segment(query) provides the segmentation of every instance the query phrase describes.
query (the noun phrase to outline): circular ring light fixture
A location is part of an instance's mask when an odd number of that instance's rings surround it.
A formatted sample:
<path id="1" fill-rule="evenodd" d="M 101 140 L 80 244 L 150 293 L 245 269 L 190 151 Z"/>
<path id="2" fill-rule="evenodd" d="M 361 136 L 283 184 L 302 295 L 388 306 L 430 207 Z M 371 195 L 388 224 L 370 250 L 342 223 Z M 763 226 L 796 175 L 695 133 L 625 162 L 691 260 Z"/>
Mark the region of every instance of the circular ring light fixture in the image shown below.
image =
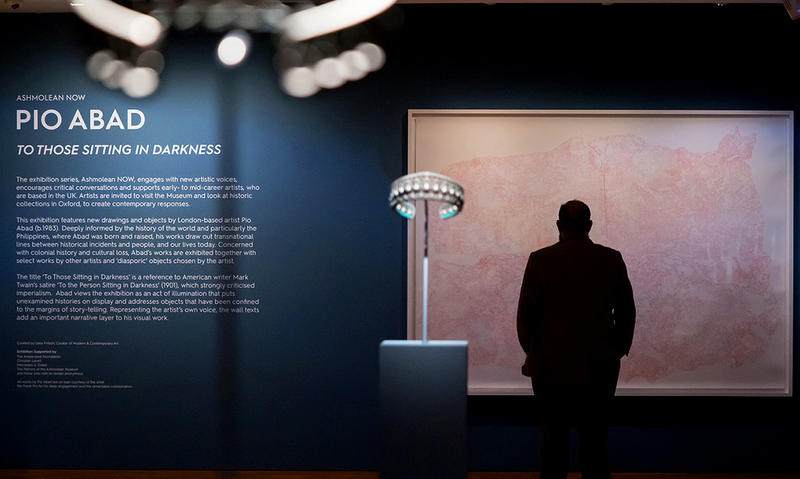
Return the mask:
<path id="1" fill-rule="evenodd" d="M 389 204 L 391 209 L 407 219 L 413 219 L 416 211 L 414 200 L 439 201 L 443 203 L 439 210 L 440 218 L 445 219 L 455 216 L 463 209 L 464 199 L 464 191 L 462 187 L 449 177 L 431 172 L 425 171 L 402 176 L 393 182 L 390 189 Z"/>

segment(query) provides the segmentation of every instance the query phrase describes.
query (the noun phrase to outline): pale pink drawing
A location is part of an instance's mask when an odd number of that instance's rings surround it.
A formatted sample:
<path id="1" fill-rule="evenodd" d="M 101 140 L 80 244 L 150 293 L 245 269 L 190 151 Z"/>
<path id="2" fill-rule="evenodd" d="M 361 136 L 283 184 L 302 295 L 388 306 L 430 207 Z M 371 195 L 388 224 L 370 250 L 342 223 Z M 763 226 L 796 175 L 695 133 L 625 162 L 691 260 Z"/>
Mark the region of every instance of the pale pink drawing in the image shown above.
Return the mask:
<path id="1" fill-rule="evenodd" d="M 765 217 L 750 164 L 757 137 L 734 129 L 720 139 L 717 149 L 705 152 L 659 146 L 634 135 L 573 138 L 550 150 L 514 156 L 477 158 L 452 164 L 441 172 L 457 180 L 467 191 L 465 210 L 456 219 L 433 222 L 431 238 L 430 305 L 430 337 L 438 339 L 468 339 L 470 367 L 517 371 L 522 361 L 514 323 L 521 279 L 529 252 L 557 241 L 556 220 L 559 204 L 576 197 L 590 205 L 595 225 L 590 238 L 622 252 L 634 290 L 638 315 L 635 339 L 629 360 L 625 359 L 620 380 L 657 383 L 674 373 L 689 373 L 707 366 L 739 367 L 762 357 L 786 314 L 784 301 L 771 286 L 770 267 L 772 259 L 763 246 Z"/>

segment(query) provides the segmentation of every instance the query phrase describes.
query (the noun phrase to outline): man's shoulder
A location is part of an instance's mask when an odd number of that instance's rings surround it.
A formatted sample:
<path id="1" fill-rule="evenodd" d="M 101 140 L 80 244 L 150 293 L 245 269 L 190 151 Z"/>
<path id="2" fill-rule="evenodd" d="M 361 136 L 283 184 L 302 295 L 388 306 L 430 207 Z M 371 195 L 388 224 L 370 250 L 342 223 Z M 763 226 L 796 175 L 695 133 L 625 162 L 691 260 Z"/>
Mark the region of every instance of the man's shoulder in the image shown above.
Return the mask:
<path id="1" fill-rule="evenodd" d="M 561 243 L 557 243 L 541 248 L 530 253 L 530 257 L 534 258 L 546 256 L 551 254 L 555 254 L 558 250 Z"/>
<path id="2" fill-rule="evenodd" d="M 617 250 L 607 246 L 589 241 L 579 243 L 565 242 L 559 242 L 539 249 L 534 251 L 530 254 L 530 258 L 545 258 L 554 255 L 568 254 L 569 249 L 575 247 L 588 249 L 594 254 L 599 256 L 616 257 L 621 257 L 621 253 Z"/>
<path id="3" fill-rule="evenodd" d="M 601 254 L 605 254 L 610 256 L 614 256 L 621 255 L 619 251 L 610 247 L 597 243 L 593 243 L 593 248 Z"/>

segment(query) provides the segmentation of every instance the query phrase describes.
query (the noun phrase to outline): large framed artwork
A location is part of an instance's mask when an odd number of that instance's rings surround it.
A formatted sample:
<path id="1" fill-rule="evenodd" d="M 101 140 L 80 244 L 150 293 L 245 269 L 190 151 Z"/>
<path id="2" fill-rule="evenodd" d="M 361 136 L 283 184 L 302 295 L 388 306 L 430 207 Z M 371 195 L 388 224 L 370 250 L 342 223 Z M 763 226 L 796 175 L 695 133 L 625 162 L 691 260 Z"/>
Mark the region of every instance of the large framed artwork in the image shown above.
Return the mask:
<path id="1" fill-rule="evenodd" d="M 793 201 L 793 114 L 789 111 L 653 111 L 409 110 L 408 172 L 432 171 L 449 176 L 465 188 L 464 212 L 452 220 L 431 219 L 429 338 L 469 340 L 469 394 L 531 394 L 529 380 L 520 374 L 523 355 L 516 338 L 515 318 L 521 280 L 529 252 L 557 242 L 556 220 L 559 205 L 576 198 L 589 204 L 594 222 L 590 239 L 620 251 L 625 259 L 635 295 L 637 322 L 631 354 L 623 359 L 618 392 L 631 395 L 726 395 L 791 396 L 792 361 Z M 421 327 L 421 219 L 409 223 L 408 337 L 416 340 Z"/>

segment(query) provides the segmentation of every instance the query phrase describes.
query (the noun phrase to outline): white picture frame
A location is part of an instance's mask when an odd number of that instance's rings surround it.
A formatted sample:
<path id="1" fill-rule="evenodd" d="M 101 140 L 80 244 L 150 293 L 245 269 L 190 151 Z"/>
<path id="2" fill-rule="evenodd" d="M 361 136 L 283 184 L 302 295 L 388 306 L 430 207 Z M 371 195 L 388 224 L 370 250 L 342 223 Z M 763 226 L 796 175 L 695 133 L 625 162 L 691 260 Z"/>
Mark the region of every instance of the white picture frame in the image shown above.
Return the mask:
<path id="1" fill-rule="evenodd" d="M 538 183 L 548 165 L 568 163 L 578 157 L 597 158 L 599 154 L 572 150 L 604 144 L 640 145 L 642 149 L 634 159 L 602 157 L 603 181 L 617 181 L 615 202 L 608 199 L 609 191 L 603 182 L 603 206 L 587 201 L 594 215 L 593 240 L 621 251 L 628 265 L 637 303 L 637 325 L 630 357 L 623 359 L 618 395 L 792 396 L 793 332 L 793 202 L 794 124 L 792 111 L 620 110 L 408 110 L 408 172 L 431 171 L 448 175 L 465 188 L 464 213 L 444 221 L 435 217 L 431 224 L 429 338 L 470 340 L 469 394 L 498 395 L 531 394 L 530 381 L 518 373 L 523 357 L 515 336 L 509 332 L 515 322 L 514 274 L 521 278 L 529 252 L 557 241 L 555 226 L 558 204 L 583 194 L 555 184 Z M 720 240 L 709 241 L 707 257 L 718 254 L 718 259 L 703 259 L 710 269 L 721 267 L 734 283 L 711 288 L 706 304 L 690 293 L 684 298 L 672 298 L 672 304 L 705 304 L 703 313 L 689 314 L 689 305 L 663 321 L 666 301 L 637 268 L 647 247 L 612 232 L 627 220 L 612 220 L 608 209 L 644 198 L 637 175 L 654 184 L 683 160 L 687 166 L 671 186 L 668 178 L 650 194 L 656 203 L 665 198 L 681 214 L 690 216 L 685 223 L 666 224 L 665 236 L 702 217 L 692 198 L 678 198 L 680 181 L 693 181 L 710 204 L 711 218 L 731 218 L 717 225 Z M 408 339 L 421 339 L 421 220 L 418 216 L 408 227 Z M 554 194 L 542 203 L 543 214 L 552 220 L 551 227 L 540 226 L 525 252 L 518 229 L 507 227 L 531 219 L 525 208 L 512 202 L 528 186 Z M 480 282 L 462 290 L 459 281 L 478 262 L 490 256 L 493 243 L 510 263 L 499 274 L 504 289 L 482 296 Z M 747 262 L 715 249 L 731 247 L 724 234 L 742 236 L 732 224 L 740 220 L 747 233 L 742 241 L 754 247 Z M 449 317 L 446 308 L 476 311 L 482 308 L 497 312 L 491 319 Z M 730 318 L 736 325 L 719 320 L 721 313 L 737 315 L 734 306 L 713 309 L 730 298 L 747 298 L 740 317 Z M 736 175 L 702 163 L 727 155 L 750 166 L 736 163 Z M 495 215 L 479 209 L 509 194 L 509 212 Z M 720 176 L 736 177 L 746 186 L 737 193 L 732 185 L 710 185 Z M 668 274 L 670 281 L 707 282 L 703 272 L 681 276 Z M 437 321 L 457 334 L 461 325 L 473 320 L 462 337 L 441 336 Z M 677 260 L 662 250 L 652 254 L 654 263 L 693 261 L 690 257 Z M 710 199 L 724 196 L 736 198 L 747 194 L 749 199 L 730 208 L 729 203 Z M 489 194 L 478 185 L 493 181 L 502 192 L 498 195 Z M 681 241 L 694 236 L 696 229 L 674 233 Z M 687 358 L 675 354 L 688 344 L 687 353 L 697 357 Z M 746 224 L 750 220 L 761 221 L 762 232 Z M 721 148 L 741 148 L 743 153 L 722 152 Z M 668 322 L 675 328 L 657 333 Z M 753 272 L 768 271 L 767 280 Z M 647 367 L 636 364 L 647 356 Z M 620 170 L 627 175 L 608 176 Z M 470 178 L 458 177 L 459 170 Z"/>

